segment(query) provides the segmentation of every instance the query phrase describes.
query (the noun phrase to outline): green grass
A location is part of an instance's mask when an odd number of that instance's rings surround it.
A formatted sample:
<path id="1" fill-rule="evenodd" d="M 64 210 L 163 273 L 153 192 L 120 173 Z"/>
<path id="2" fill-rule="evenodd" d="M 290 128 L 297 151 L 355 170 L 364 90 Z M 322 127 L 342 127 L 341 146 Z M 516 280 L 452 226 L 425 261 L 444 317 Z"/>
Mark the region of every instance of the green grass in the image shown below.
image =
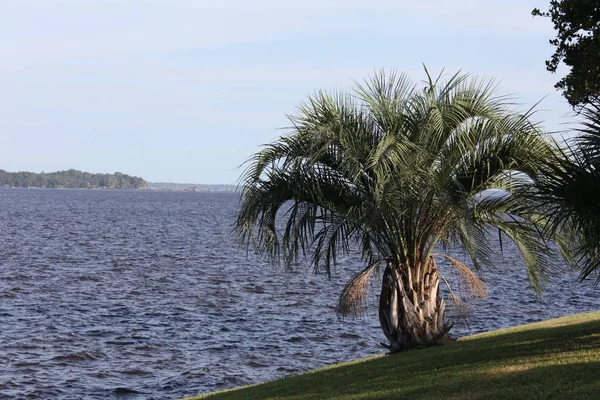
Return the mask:
<path id="1" fill-rule="evenodd" d="M 188 399 L 367 399 L 487 399 L 600 399 L 600 311 L 556 319 L 462 338 L 455 344 L 389 355 L 382 355 L 347 363 L 340 364 L 266 383 L 192 397 Z"/>

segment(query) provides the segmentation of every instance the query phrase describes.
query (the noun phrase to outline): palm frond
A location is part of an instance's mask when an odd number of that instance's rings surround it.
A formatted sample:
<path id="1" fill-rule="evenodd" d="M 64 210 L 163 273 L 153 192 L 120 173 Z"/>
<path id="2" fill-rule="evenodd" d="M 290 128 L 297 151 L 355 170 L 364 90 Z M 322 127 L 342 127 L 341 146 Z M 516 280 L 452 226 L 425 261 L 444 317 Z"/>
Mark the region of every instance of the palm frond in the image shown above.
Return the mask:
<path id="1" fill-rule="evenodd" d="M 482 280 L 475 274 L 463 263 L 456 259 L 445 254 L 434 254 L 433 256 L 441 257 L 449 261 L 455 268 L 458 274 L 457 275 L 460 279 L 464 286 L 468 288 L 470 297 L 474 297 L 483 298 L 487 297 L 487 292 L 486 287 Z"/>
<path id="2" fill-rule="evenodd" d="M 554 235 L 567 261 L 576 266 L 580 269 L 580 279 L 586 279 L 600 270 L 600 204 L 598 200 L 600 196 L 600 170 L 596 160 L 580 145 L 578 137 L 574 147 L 568 146 L 559 158 L 552 159 L 547 162 L 545 176 L 537 182 L 537 202 L 540 208 L 539 212 L 544 217 L 547 231 Z M 598 273 L 596 284 L 600 283 L 600 273 Z M 564 237 L 568 237 L 568 245 L 564 243 Z"/>
<path id="3" fill-rule="evenodd" d="M 585 118 L 578 130 L 579 136 L 575 138 L 575 142 L 581 149 L 581 150 L 590 161 L 592 160 L 596 161 L 600 160 L 600 102 L 592 102 L 585 107 L 581 112 L 581 115 Z"/>
<path id="4" fill-rule="evenodd" d="M 367 305 L 367 296 L 369 289 L 369 284 L 372 274 L 379 266 L 382 260 L 378 260 L 357 274 L 346 284 L 339 297 L 336 312 L 340 317 L 353 316 L 360 316 L 364 315 Z"/>
<path id="5" fill-rule="evenodd" d="M 451 300 L 457 313 L 463 320 L 468 321 L 469 315 L 469 309 L 467 303 L 458 295 L 454 291 L 450 283 L 445 276 L 438 271 L 439 274 L 446 286 L 450 300 Z"/>
<path id="6" fill-rule="evenodd" d="M 541 200 L 531 188 L 549 169 L 541 161 L 557 155 L 556 146 L 531 119 L 531 112 L 515 113 L 511 98 L 496 95 L 496 81 L 474 78 L 459 72 L 449 77 L 428 75 L 424 85 L 417 85 L 404 75 L 381 71 L 363 84 L 357 84 L 352 92 L 319 92 L 307 98 L 290 118 L 289 132 L 250 158 L 241 179 L 242 194 L 236 230 L 245 243 L 254 244 L 268 257 L 283 259 L 288 266 L 300 257 L 310 257 L 315 271 L 330 273 L 339 253 L 356 247 L 369 267 L 377 260 L 389 258 L 400 265 L 418 264 L 426 259 L 436 245 L 462 245 L 476 270 L 493 264 L 490 227 L 495 227 L 516 243 L 522 254 L 535 286 L 542 281 L 543 264 L 550 259 L 545 249 L 550 232 L 532 210 L 523 205 L 530 199 Z M 509 198 L 496 201 L 474 201 L 478 194 L 490 188 L 500 189 L 510 194 Z M 473 277 L 466 272 L 466 264 L 453 264 L 467 281 Z M 364 282 L 366 271 L 355 283 Z"/>

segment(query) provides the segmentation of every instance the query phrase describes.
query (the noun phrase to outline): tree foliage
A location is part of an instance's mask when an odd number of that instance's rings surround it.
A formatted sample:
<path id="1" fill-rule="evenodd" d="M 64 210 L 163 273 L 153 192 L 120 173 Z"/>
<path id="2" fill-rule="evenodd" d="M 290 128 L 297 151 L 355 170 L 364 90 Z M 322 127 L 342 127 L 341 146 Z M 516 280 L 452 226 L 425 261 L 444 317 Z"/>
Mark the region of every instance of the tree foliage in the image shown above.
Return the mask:
<path id="1" fill-rule="evenodd" d="M 439 299 L 440 277 L 445 280 L 436 260 L 447 262 L 446 268 L 453 268 L 474 293 L 481 292 L 479 281 L 464 262 L 476 269 L 493 263 L 494 255 L 489 228 L 494 227 L 515 243 L 520 252 L 532 283 L 537 286 L 556 259 L 549 249 L 537 215 L 528 204 L 535 181 L 543 174 L 544 161 L 557 155 L 555 143 L 530 119 L 532 114 L 515 112 L 511 99 L 496 95 L 493 81 L 475 79 L 458 73 L 446 81 L 428 76 L 424 85 L 416 85 L 404 75 L 380 73 L 350 93 L 319 92 L 302 103 L 297 114 L 291 118 L 291 131 L 252 156 L 242 179 L 243 190 L 236 228 L 243 239 L 273 259 L 283 259 L 288 266 L 304 255 L 310 257 L 316 272 L 323 269 L 329 273 L 339 253 L 355 248 L 360 251 L 366 267 L 348 284 L 340 297 L 338 312 L 343 315 L 360 313 L 373 270 L 384 267 L 380 306 L 380 322 L 393 350 L 432 344 L 444 338 L 450 325 L 443 323 L 444 301 Z M 446 249 L 461 247 L 467 256 L 465 262 L 452 258 Z"/>
<path id="2" fill-rule="evenodd" d="M 563 232 L 571 239 L 566 247 L 568 258 L 574 265 L 581 269 L 581 280 L 596 274 L 596 283 L 600 283 L 600 104 L 594 102 L 581 109 L 584 121 L 577 131 L 578 135 L 568 140 L 568 146 L 560 160 L 549 160 L 547 174 L 537 184 L 538 194 L 541 199 L 537 201 L 549 220 L 546 229 L 555 232 Z"/>
<path id="3" fill-rule="evenodd" d="M 14 172 L 8 172 L 0 169 L 0 186 L 15 187 L 63 188 L 88 188 L 93 187 L 115 189 L 142 189 L 147 188 L 148 184 L 145 180 L 139 177 L 131 176 L 117 172 L 113 174 L 90 173 L 72 169 L 64 171 L 59 171 L 50 173 Z"/>
<path id="4" fill-rule="evenodd" d="M 535 16 L 547 17 L 551 19 L 558 36 L 549 42 L 555 47 L 555 51 L 550 59 L 546 61 L 547 70 L 555 73 L 560 63 L 563 62 L 572 69 L 567 75 L 556 83 L 555 88 L 562 90 L 570 105 L 577 108 L 589 103 L 600 95 L 600 0 L 551 0 L 548 12 L 535 9 L 531 12 Z"/>

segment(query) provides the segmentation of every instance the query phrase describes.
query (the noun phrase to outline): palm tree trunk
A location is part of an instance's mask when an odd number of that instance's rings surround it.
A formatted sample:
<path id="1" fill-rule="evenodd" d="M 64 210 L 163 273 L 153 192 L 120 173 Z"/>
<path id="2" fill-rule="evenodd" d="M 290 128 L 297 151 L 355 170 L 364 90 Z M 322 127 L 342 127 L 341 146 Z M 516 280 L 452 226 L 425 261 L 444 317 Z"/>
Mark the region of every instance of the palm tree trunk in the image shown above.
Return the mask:
<path id="1" fill-rule="evenodd" d="M 440 343 L 449 339 L 448 335 L 451 325 L 444 322 L 445 302 L 441 299 L 439 287 L 440 282 L 436 264 L 432 257 L 427 262 L 410 267 L 398 265 L 392 262 L 388 263 L 384 273 L 380 299 L 379 316 L 382 329 L 389 342 L 388 348 L 392 353 L 414 348 L 432 346 Z"/>

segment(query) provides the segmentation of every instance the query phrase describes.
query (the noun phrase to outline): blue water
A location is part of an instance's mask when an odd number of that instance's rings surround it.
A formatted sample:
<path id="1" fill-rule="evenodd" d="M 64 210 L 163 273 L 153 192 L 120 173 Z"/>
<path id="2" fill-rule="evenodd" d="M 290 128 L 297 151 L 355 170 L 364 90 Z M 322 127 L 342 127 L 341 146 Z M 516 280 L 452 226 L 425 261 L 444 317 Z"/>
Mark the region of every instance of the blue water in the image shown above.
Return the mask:
<path id="1" fill-rule="evenodd" d="M 353 256 L 342 259 L 332 279 L 312 274 L 308 265 L 300 265 L 294 273 L 283 273 L 241 246 L 231 232 L 238 200 L 237 193 L 0 189 L 0 398 L 121 399 L 168 399 L 268 380 L 325 365 L 384 352 L 375 308 L 363 319 L 338 319 L 334 312 L 337 296 L 345 283 L 363 264 Z M 566 272 L 538 298 L 528 284 L 518 255 L 509 246 L 498 259 L 496 270 L 483 273 L 490 294 L 486 300 L 471 301 L 469 325 L 459 322 L 453 331 L 455 337 L 558 316 L 600 309 L 599 289 L 575 281 L 576 275 Z M 376 304 L 377 286 L 371 301 Z"/>

